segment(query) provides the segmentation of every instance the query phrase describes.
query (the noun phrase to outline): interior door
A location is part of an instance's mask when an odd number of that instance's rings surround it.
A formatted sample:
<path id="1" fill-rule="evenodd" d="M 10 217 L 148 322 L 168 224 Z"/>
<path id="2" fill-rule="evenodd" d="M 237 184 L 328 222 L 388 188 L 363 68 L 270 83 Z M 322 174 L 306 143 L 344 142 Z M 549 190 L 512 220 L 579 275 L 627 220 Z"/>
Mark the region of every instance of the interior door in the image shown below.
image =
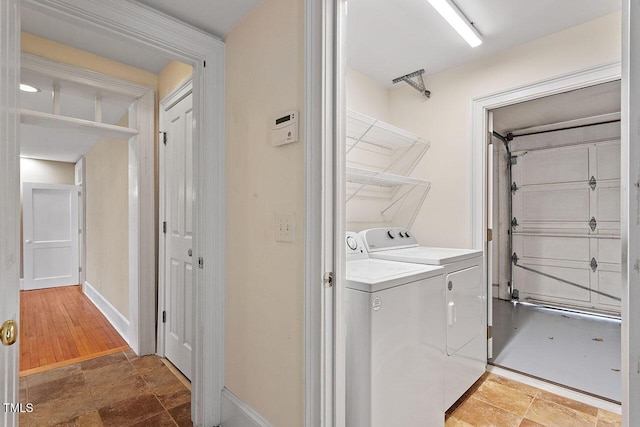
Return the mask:
<path id="1" fill-rule="evenodd" d="M 192 137 L 193 132 L 192 95 L 190 91 L 186 96 L 164 111 L 163 126 L 166 131 L 166 144 L 163 149 L 164 199 L 165 223 L 163 230 L 165 238 L 164 267 L 165 293 L 165 309 L 164 324 L 165 356 L 190 380 L 192 369 L 193 321 L 192 316 L 193 274 L 192 252 L 193 222 Z"/>
<path id="2" fill-rule="evenodd" d="M 0 61 L 1 66 L 0 91 L 0 261 L 0 326 L 4 326 L 7 320 L 19 321 L 19 267 L 20 261 L 19 236 L 19 117 L 17 108 L 20 64 L 20 9 L 18 0 L 1 0 L 0 5 Z M 18 403 L 18 343 L 8 346 L 0 344 L 0 403 Z M 4 409 L 4 405 L 0 413 L 0 425 L 7 427 L 17 426 L 17 411 Z"/>
<path id="3" fill-rule="evenodd" d="M 78 227 L 78 191 L 75 185 L 24 183 L 23 192 L 24 279 L 24 289 L 29 290 L 62 286 L 79 284 Z"/>

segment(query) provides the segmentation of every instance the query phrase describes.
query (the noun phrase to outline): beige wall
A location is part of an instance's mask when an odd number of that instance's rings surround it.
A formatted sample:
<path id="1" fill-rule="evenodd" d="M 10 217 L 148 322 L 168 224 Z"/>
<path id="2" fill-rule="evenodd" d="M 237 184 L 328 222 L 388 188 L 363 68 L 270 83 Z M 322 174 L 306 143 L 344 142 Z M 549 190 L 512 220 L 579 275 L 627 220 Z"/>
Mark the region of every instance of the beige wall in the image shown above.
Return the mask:
<path id="1" fill-rule="evenodd" d="M 177 61 L 172 61 L 158 74 L 157 83 L 158 100 L 161 100 L 188 78 L 193 73 L 193 66 Z"/>
<path id="2" fill-rule="evenodd" d="M 427 88 L 433 93 L 429 101 L 413 89 L 405 85 L 390 90 L 389 122 L 431 140 L 431 148 L 413 173 L 414 177 L 431 181 L 432 187 L 413 227 L 419 240 L 429 245 L 467 247 L 471 245 L 471 105 L 474 98 L 609 62 L 620 60 L 621 44 L 621 18 L 619 12 L 504 51 L 492 56 L 432 75 L 425 77 Z M 370 94 L 360 94 L 350 91 L 350 97 L 370 97 Z M 356 105 L 358 101 L 352 99 L 347 105 Z M 347 76 L 353 79 L 354 72 Z"/>
<path id="3" fill-rule="evenodd" d="M 352 110 L 370 117 L 387 122 L 391 121 L 390 106 L 390 90 L 372 78 L 352 68 L 347 68 L 346 79 L 346 106 L 348 110 Z"/>
<path id="4" fill-rule="evenodd" d="M 86 269 L 86 281 L 92 286 L 120 312 L 126 319 L 129 315 L 129 297 L 128 256 L 129 252 L 128 229 L 128 141 L 104 138 L 100 140 L 86 156 Z M 126 119 L 117 123 L 122 126 L 127 126 Z"/>
<path id="5" fill-rule="evenodd" d="M 270 146 L 270 120 L 286 110 L 299 109 L 303 118 L 303 0 L 264 0 L 226 37 L 226 228 L 225 349 L 225 386 L 276 427 L 298 427 L 303 424 L 303 288 L 304 141 L 280 147 Z M 295 212 L 295 243 L 275 243 L 274 215 L 277 211 Z"/>
<path id="6" fill-rule="evenodd" d="M 20 158 L 20 201 L 21 223 L 20 231 L 21 253 L 22 253 L 23 234 L 22 223 L 22 199 L 23 183 L 70 184 L 75 184 L 75 164 L 69 163 L 43 160 L 24 158 Z M 20 277 L 24 277 L 23 270 L 23 260 L 21 256 Z"/>
<path id="7" fill-rule="evenodd" d="M 61 44 L 23 32 L 21 35 L 21 50 L 25 52 L 60 62 L 69 64 L 115 77 L 141 84 L 155 89 L 157 84 L 157 76 L 152 73 L 118 62 Z"/>

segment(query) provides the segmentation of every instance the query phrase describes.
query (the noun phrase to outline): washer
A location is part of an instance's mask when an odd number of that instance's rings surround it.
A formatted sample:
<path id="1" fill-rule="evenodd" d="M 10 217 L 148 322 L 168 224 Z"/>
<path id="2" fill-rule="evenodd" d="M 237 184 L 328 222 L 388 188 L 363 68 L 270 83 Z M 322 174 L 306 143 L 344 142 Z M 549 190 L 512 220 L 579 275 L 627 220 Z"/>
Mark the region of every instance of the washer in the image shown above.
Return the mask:
<path id="1" fill-rule="evenodd" d="M 442 266 L 444 270 L 441 285 L 445 293 L 444 307 L 446 324 L 445 329 L 445 367 L 447 374 L 444 385 L 444 410 L 448 409 L 475 383 L 486 370 L 487 351 L 486 289 L 482 282 L 484 264 L 481 250 L 426 247 L 420 246 L 412 231 L 405 228 L 374 228 L 360 233 L 370 258 L 423 265 Z"/>
<path id="2" fill-rule="evenodd" d="M 400 426 L 407 427 L 444 426 L 443 392 L 445 355 L 443 349 L 445 342 L 445 294 L 442 285 L 444 267 L 403 263 L 370 258 L 358 233 L 348 232 L 346 237 L 347 251 L 346 321 L 347 325 L 346 369 L 347 393 L 347 427 L 379 427 Z"/>

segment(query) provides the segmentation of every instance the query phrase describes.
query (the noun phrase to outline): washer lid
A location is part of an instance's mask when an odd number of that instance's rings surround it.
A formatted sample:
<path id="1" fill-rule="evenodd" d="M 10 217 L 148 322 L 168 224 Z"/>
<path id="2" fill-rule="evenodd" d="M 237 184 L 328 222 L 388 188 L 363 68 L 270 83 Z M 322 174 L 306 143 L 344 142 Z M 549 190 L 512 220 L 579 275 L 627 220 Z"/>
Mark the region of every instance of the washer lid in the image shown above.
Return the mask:
<path id="1" fill-rule="evenodd" d="M 385 260 L 431 265 L 440 265 L 454 263 L 460 261 L 482 256 L 482 250 L 447 248 L 425 247 L 419 246 L 417 247 L 381 251 L 368 254 L 370 257 Z"/>
<path id="2" fill-rule="evenodd" d="M 443 268 L 441 267 L 413 264 L 376 259 L 369 258 L 347 262 L 346 267 L 347 277 L 347 288 L 360 290 L 367 292 L 373 292 L 410 283 L 427 278 L 437 276 L 443 274 Z"/>

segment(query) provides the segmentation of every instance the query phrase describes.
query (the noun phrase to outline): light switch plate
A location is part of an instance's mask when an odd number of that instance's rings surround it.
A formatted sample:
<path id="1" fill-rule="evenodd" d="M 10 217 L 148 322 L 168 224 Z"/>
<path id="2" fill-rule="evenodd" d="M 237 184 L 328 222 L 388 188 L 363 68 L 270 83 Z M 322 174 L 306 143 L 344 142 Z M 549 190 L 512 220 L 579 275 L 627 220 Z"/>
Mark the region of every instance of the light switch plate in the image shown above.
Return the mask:
<path id="1" fill-rule="evenodd" d="M 290 212 L 286 213 L 275 213 L 275 240 L 279 242 L 294 242 L 294 227 L 295 229 L 294 212 Z"/>

